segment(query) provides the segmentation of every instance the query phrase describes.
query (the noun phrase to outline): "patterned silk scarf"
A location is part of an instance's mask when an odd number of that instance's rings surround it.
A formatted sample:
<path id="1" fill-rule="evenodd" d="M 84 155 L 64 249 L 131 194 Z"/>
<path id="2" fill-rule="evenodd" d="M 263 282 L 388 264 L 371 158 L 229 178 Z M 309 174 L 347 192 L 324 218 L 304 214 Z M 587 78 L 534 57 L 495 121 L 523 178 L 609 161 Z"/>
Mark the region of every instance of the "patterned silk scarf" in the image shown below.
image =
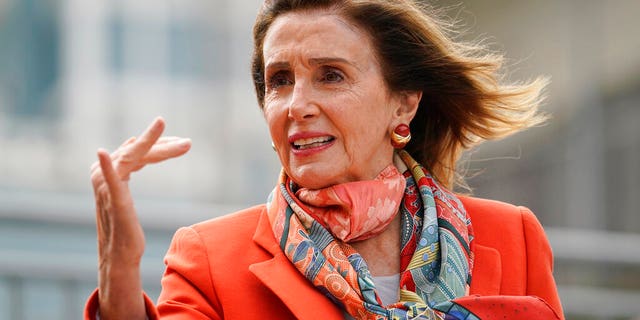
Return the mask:
<path id="1" fill-rule="evenodd" d="M 384 307 L 376 292 L 372 277 L 364 260 L 350 245 L 334 238 L 331 233 L 310 215 L 307 206 L 295 197 L 295 186 L 283 171 L 278 185 L 267 202 L 268 213 L 275 237 L 279 240 L 281 249 L 300 272 L 321 291 L 356 319 L 479 319 L 466 309 L 451 300 L 468 294 L 473 259 L 470 247 L 473 235 L 470 221 L 460 201 L 450 192 L 439 186 L 431 176 L 406 152 L 400 151 L 399 156 L 408 169 L 405 173 L 406 185 L 400 209 L 402 215 L 400 301 Z"/>
<path id="2" fill-rule="evenodd" d="M 298 200 L 305 204 L 304 211 L 324 227 L 336 238 L 344 242 L 365 240 L 381 233 L 391 222 L 397 214 L 399 206 L 404 196 L 405 184 L 405 179 L 392 163 L 373 180 L 367 181 L 358 181 L 339 184 L 317 190 L 310 190 L 303 187 L 294 193 Z"/>

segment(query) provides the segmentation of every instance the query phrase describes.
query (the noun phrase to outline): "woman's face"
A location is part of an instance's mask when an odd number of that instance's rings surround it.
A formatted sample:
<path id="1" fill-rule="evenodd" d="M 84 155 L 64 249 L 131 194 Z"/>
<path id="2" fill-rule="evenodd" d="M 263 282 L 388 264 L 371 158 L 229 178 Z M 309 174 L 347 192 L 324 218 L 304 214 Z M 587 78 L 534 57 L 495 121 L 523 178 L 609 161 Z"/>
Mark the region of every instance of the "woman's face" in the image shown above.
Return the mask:
<path id="1" fill-rule="evenodd" d="M 392 163 L 393 149 L 390 143 L 389 132 L 399 123 L 410 123 L 403 111 L 404 95 L 390 94 L 385 83 L 369 36 L 362 30 L 340 17 L 328 11 L 290 12 L 276 18 L 266 34 L 263 47 L 266 91 L 263 111 L 280 160 L 286 172 L 295 182 L 304 187 L 315 189 L 339 183 L 375 178 L 380 171 Z"/>

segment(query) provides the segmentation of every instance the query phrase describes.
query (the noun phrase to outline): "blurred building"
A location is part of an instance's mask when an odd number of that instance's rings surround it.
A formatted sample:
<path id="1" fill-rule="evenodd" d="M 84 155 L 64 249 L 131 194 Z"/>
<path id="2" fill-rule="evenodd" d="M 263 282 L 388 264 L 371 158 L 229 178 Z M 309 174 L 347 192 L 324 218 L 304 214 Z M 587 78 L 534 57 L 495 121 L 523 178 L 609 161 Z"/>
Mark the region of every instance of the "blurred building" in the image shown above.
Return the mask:
<path id="1" fill-rule="evenodd" d="M 146 229 L 148 246 L 143 262 L 144 288 L 157 297 L 163 256 L 175 228 L 264 201 L 278 174 L 278 161 L 270 146 L 268 133 L 254 97 L 249 68 L 252 24 L 261 0 L 170 1 L 0 0 L 0 319 L 78 319 L 84 301 L 96 284 L 95 228 L 89 169 L 98 146 L 113 150 L 125 139 L 142 131 L 158 114 L 166 118 L 168 135 L 192 137 L 194 147 L 185 157 L 147 168 L 133 177 L 132 187 L 141 219 Z M 640 313 L 640 164 L 640 38 L 633 35 L 640 25 L 635 16 L 640 9 L 638 1 L 526 1 L 469 1 L 448 11 L 472 31 L 468 39 L 487 37 L 493 48 L 507 53 L 510 79 L 530 79 L 539 75 L 552 77 L 545 110 L 553 115 L 549 124 L 499 142 L 485 144 L 467 155 L 470 174 L 484 171 L 470 181 L 477 195 L 525 205 L 534 210 L 548 231 L 556 257 L 556 277 L 569 319 L 629 319 Z M 435 5 L 457 5 L 458 1 L 441 1 Z"/>
<path id="2" fill-rule="evenodd" d="M 145 285 L 152 295 L 157 295 L 163 267 L 162 258 L 175 227 L 226 213 L 241 206 L 264 201 L 278 172 L 277 162 L 250 83 L 249 61 L 251 44 L 251 29 L 260 1 L 167 1 L 3 0 L 0 6 L 0 319 L 78 319 L 84 301 L 96 284 L 95 229 L 89 169 L 98 147 L 113 149 L 130 136 L 140 133 L 156 116 L 163 116 L 167 123 L 167 134 L 192 137 L 194 149 L 182 159 L 159 165 L 135 176 L 133 184 L 141 217 L 147 227 L 148 246 L 143 264 Z"/>
<path id="3" fill-rule="evenodd" d="M 548 124 L 496 143 L 489 143 L 467 154 L 469 175 L 480 174 L 471 180 L 477 195 L 529 206 L 545 226 L 557 259 L 555 273 L 567 315 L 570 319 L 627 319 L 640 313 L 640 235 L 640 128 L 637 124 L 640 120 L 640 38 L 633 35 L 640 25 L 634 15 L 640 8 L 638 1 L 550 1 L 520 2 L 491 0 L 487 1 L 465 1 L 464 10 L 451 10 L 469 27 L 477 32 L 469 38 L 486 36 L 494 49 L 507 52 L 510 79 L 529 79 L 541 75 L 551 77 L 545 111 L 552 115 Z"/>

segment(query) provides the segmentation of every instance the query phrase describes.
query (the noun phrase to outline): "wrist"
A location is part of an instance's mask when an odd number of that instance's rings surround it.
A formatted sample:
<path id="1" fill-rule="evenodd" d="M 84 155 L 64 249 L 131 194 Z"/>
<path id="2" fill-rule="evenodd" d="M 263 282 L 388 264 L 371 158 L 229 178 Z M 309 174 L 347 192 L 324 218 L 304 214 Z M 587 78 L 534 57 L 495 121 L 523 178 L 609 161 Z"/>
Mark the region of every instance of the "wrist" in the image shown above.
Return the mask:
<path id="1" fill-rule="evenodd" d="M 146 310 L 145 309 L 140 273 L 138 268 L 123 267 L 106 265 L 107 266 L 101 266 L 99 274 L 99 288 L 98 292 L 99 298 L 99 311 L 102 319 L 145 319 Z"/>

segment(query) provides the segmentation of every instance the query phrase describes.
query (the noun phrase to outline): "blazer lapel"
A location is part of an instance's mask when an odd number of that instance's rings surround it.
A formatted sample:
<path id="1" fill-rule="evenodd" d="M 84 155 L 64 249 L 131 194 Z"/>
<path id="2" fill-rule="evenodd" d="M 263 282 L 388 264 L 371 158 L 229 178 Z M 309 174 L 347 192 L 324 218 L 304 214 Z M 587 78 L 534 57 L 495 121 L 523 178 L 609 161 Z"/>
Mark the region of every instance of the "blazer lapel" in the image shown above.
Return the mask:
<path id="1" fill-rule="evenodd" d="M 268 288 L 275 294 L 298 319 L 315 319 L 319 317 L 326 319 L 344 319 L 344 313 L 319 291 L 297 270 L 280 249 L 278 243 L 274 237 L 265 209 L 262 210 L 254 235 L 253 241 L 270 253 L 273 258 L 250 265 L 249 270 Z M 502 275 L 500 254 L 496 249 L 475 243 L 473 248 L 474 256 L 474 265 L 470 290 L 470 294 L 489 295 L 499 295 L 500 291 Z"/>
<path id="2" fill-rule="evenodd" d="M 272 259 L 256 263 L 249 266 L 249 270 L 268 288 L 281 299 L 281 300 L 298 319 L 314 319 L 320 316 L 324 319 L 345 319 L 342 311 L 338 308 L 325 296 L 316 289 L 295 267 L 288 259 L 280 249 L 271 229 L 270 223 L 266 213 L 266 209 L 264 209 L 260 216 L 253 240 L 255 242 L 273 255 Z"/>
<path id="3" fill-rule="evenodd" d="M 496 249 L 488 247 L 482 245 L 474 244 L 474 264 L 470 289 L 470 294 L 489 295 L 497 295 L 500 293 L 501 279 L 502 279 L 501 260 L 500 254 Z"/>

